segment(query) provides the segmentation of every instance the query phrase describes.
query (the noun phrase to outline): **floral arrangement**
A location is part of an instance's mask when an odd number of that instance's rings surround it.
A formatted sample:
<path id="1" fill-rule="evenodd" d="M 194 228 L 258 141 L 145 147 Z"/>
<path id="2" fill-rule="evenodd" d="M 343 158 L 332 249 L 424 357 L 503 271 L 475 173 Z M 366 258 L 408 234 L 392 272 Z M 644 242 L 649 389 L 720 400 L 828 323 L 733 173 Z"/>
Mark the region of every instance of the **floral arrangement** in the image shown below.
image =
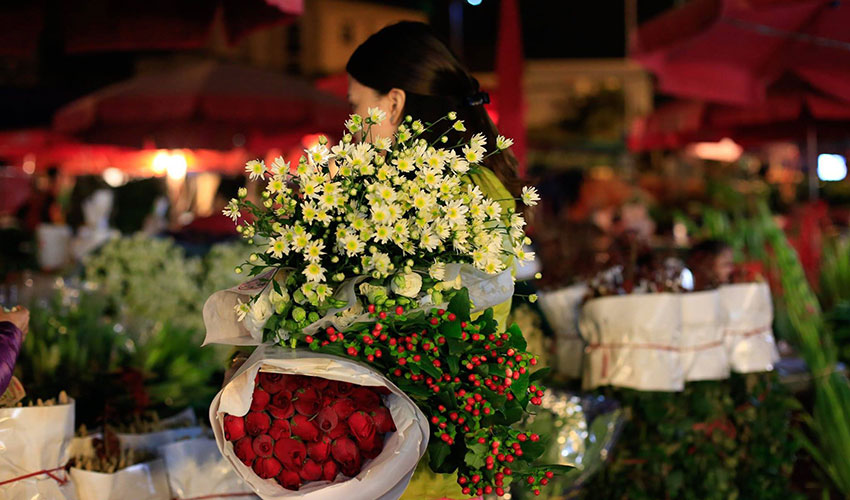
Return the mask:
<path id="1" fill-rule="evenodd" d="M 525 219 L 500 201 L 488 198 L 469 178 L 487 156 L 509 148 L 513 141 L 499 136 L 495 151 L 487 153 L 485 137 L 476 133 L 468 142 L 450 140 L 465 127 L 453 112 L 428 125 L 406 116 L 394 138 L 374 137 L 371 128 L 385 118 L 381 110 L 369 110 L 369 117 L 352 116 L 346 124 L 349 133 L 331 149 L 323 138 L 293 168 L 280 157 L 269 166 L 255 160 L 245 166 L 252 178 L 267 181 L 261 206 L 250 202 L 244 189 L 225 209 L 245 239 L 261 248 L 236 270 L 261 278 L 266 287 L 246 302 L 237 301 L 234 312 L 248 329 L 262 329 L 263 341 L 356 359 L 385 375 L 417 404 L 432 424 L 428 452 L 431 469 L 439 473 L 455 473 L 465 495 L 504 494 L 513 481 L 538 494 L 560 467 L 535 464 L 544 449 L 539 436 L 512 428 L 527 414 L 529 404 L 539 404 L 544 391 L 535 382 L 546 370 L 531 371 L 539 359 L 526 350 L 526 342 L 517 326 L 500 331 L 490 309 L 477 315 L 459 268 L 487 277 L 511 272 L 513 261 L 534 258 L 522 245 L 530 242 L 524 233 Z M 528 207 L 540 200 L 534 188 L 523 188 L 521 199 Z M 421 134 L 442 125 L 447 129 L 431 144 Z"/>
<path id="2" fill-rule="evenodd" d="M 359 386 L 317 377 L 308 377 L 262 372 L 256 377 L 250 412 L 245 416 L 225 415 L 224 420 L 224 435 L 233 445 L 236 456 L 262 479 L 274 478 L 284 489 L 297 490 L 304 484 L 319 480 L 333 481 L 339 472 L 348 477 L 355 477 L 360 473 L 363 461 L 377 457 L 383 449 L 385 434 L 396 430 L 392 416 L 381 400 L 383 392 L 376 388 Z"/>
<path id="3" fill-rule="evenodd" d="M 247 190 L 241 190 L 239 198 L 231 200 L 223 213 L 240 222 L 237 228 L 246 239 L 262 247 L 263 251 L 252 254 L 248 263 L 237 268 L 238 273 L 249 267 L 252 277 L 272 268 L 276 274 L 268 293 L 236 306 L 241 319 L 249 315 L 265 323 L 266 334 L 272 339 L 299 331 L 327 314 L 350 304 L 338 299 L 342 288 L 357 280 L 356 292 L 362 297 L 361 304 L 387 298 L 405 307 L 426 292 L 434 304 L 442 302 L 441 290 L 458 286 L 446 268 L 453 263 L 466 263 L 487 274 L 499 274 L 509 266 L 513 257 L 528 261 L 534 256 L 523 249 L 525 221 L 521 214 L 503 209 L 502 200 L 491 200 L 464 175 L 475 171 L 484 159 L 511 146 L 512 140 L 499 136 L 495 150 L 487 154 L 485 136 L 476 133 L 469 141 L 444 148 L 453 132 L 466 131 L 454 112 L 429 125 L 407 117 L 394 138 L 372 136 L 371 128 L 386 118 L 380 109 L 370 109 L 368 118 L 353 114 L 346 124 L 349 134 L 329 150 L 324 137 L 302 157 L 292 173 L 289 164 L 279 157 L 268 168 L 262 161 L 249 161 L 246 167 L 252 179 L 266 180 L 262 207 L 247 200 Z M 431 145 L 421 135 L 445 122 L 446 131 Z M 540 199 L 534 188 L 524 188 L 522 198 L 528 206 Z M 347 306 L 336 315 L 354 317 L 362 310 Z M 358 141 L 353 134 L 370 140 Z M 243 218 L 250 213 L 252 223 Z"/>

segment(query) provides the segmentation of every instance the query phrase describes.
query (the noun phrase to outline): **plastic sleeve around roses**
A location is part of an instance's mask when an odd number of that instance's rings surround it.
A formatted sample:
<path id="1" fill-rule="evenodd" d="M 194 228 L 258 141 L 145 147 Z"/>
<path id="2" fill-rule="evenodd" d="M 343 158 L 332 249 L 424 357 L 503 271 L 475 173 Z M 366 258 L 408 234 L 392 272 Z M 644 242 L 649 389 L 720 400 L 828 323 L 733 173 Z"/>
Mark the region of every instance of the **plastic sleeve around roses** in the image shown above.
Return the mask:
<path id="1" fill-rule="evenodd" d="M 133 465 L 112 473 L 93 472 L 76 468 L 71 468 L 70 475 L 75 487 L 78 500 L 122 500 L 127 499 L 150 500 L 171 500 L 170 492 L 164 463 L 162 459 L 156 459 L 149 462 Z"/>
<path id="2" fill-rule="evenodd" d="M 276 346 L 261 345 L 235 374 L 231 380 L 215 397 L 210 408 L 210 420 L 219 450 L 237 472 L 263 500 L 301 499 L 306 500 L 397 500 L 404 491 L 417 464 L 426 451 L 430 432 L 426 417 L 406 394 L 379 373 L 361 364 L 344 358 L 302 350 L 287 349 Z M 261 368 L 265 371 L 318 377 L 365 386 L 385 387 L 392 393 L 383 399 L 390 412 L 397 430 L 387 435 L 382 454 L 366 463 L 358 476 L 346 480 L 341 474 L 335 482 L 315 482 L 296 491 L 285 490 L 274 481 L 260 479 L 235 456 L 232 444 L 224 440 L 222 419 L 224 413 L 241 416 L 247 414 L 250 406 L 255 377 Z"/>
<path id="3" fill-rule="evenodd" d="M 174 442 L 158 448 L 165 461 L 170 489 L 175 500 L 209 497 L 216 494 L 233 495 L 244 493 L 251 493 L 249 486 L 239 477 L 227 461 L 218 451 L 215 440 L 203 438 Z M 251 495 L 238 497 L 249 500 L 258 498 Z"/>
<path id="4" fill-rule="evenodd" d="M 262 325 L 246 325 L 246 321 L 238 321 L 234 308 L 239 301 L 245 302 L 263 290 L 266 282 L 274 271 L 269 271 L 247 282 L 229 289 L 216 292 L 209 297 L 204 305 L 203 312 L 206 335 L 203 345 L 214 343 L 232 345 L 259 345 L 263 343 Z M 462 285 L 469 290 L 470 299 L 474 305 L 474 312 L 479 312 L 508 300 L 512 297 L 514 289 L 514 280 L 510 268 L 500 273 L 491 275 L 483 272 L 468 264 L 446 264 L 445 281 L 451 281 L 460 276 Z M 337 313 L 354 306 L 357 300 L 356 291 L 357 285 L 368 278 L 362 276 L 343 281 L 334 298 L 347 302 L 346 306 L 329 310 L 326 315 L 303 329 L 304 333 L 310 334 L 330 326 L 340 329 L 348 325 L 360 322 L 371 321 L 368 313 L 343 319 L 336 316 Z M 427 295 L 421 298 L 417 309 L 426 309 L 434 306 Z"/>
<path id="5" fill-rule="evenodd" d="M 0 483 L 43 470 L 51 470 L 65 465 L 70 457 L 69 450 L 74 431 L 74 420 L 75 404 L 73 400 L 67 404 L 48 406 L 6 408 L 0 409 Z M 74 498 L 73 487 L 70 483 L 63 484 L 47 475 L 42 474 L 13 482 L 0 486 L 0 498 L 7 500 L 51 500 L 67 498 Z M 53 473 L 63 479 L 64 471 Z"/>
<path id="6" fill-rule="evenodd" d="M 169 418 L 161 419 L 160 424 L 167 429 L 164 430 L 146 433 L 117 433 L 120 445 L 124 449 L 130 449 L 138 451 L 156 452 L 160 446 L 183 439 L 197 438 L 203 435 L 203 429 L 197 425 L 197 419 L 192 408 L 187 408 L 181 412 Z M 178 423 L 182 423 L 185 425 L 169 429 L 167 428 Z"/>

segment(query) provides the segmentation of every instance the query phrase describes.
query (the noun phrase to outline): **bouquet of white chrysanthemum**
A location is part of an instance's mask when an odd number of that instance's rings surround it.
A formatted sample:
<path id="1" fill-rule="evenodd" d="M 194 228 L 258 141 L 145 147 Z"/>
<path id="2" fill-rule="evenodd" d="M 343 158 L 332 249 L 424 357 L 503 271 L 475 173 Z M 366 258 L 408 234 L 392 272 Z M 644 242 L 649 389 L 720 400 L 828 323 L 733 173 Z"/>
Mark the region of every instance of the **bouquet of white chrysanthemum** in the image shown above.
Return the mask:
<path id="1" fill-rule="evenodd" d="M 469 178 L 487 157 L 510 147 L 512 140 L 499 136 L 494 151 L 487 153 L 485 136 L 476 133 L 469 141 L 450 145 L 449 136 L 466 128 L 453 112 L 429 125 L 407 116 L 394 137 L 376 137 L 371 128 L 386 118 L 380 109 L 370 109 L 367 117 L 352 115 L 345 125 L 349 132 L 330 150 L 326 138 L 307 150 L 294 169 L 280 157 L 268 166 L 260 161 L 249 161 L 246 168 L 252 178 L 267 181 L 260 206 L 248 200 L 244 188 L 223 212 L 232 218 L 245 239 L 260 247 L 238 271 L 249 270 L 252 276 L 261 275 L 262 292 L 233 300 L 239 319 L 250 318 L 248 329 L 255 336 L 264 329 L 263 340 L 285 340 L 289 333 L 322 327 L 329 321 L 335 326 L 356 320 L 366 304 L 417 306 L 441 303 L 441 290 L 466 286 L 474 297 L 474 282 L 503 274 L 509 277 L 513 259 L 528 260 L 534 257 L 523 249 L 525 221 L 521 214 L 504 208 L 501 200 L 490 199 Z M 526 205 L 535 205 L 539 197 L 533 188 L 523 188 L 522 199 Z M 444 124 L 446 131 L 430 144 L 421 135 Z"/>

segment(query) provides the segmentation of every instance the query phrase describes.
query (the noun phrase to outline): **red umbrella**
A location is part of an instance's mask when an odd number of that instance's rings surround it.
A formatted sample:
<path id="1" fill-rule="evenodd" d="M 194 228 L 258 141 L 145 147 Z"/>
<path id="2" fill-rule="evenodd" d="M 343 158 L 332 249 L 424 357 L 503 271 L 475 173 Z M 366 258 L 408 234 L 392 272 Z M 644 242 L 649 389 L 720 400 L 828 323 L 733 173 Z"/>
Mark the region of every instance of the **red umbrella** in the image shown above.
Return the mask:
<path id="1" fill-rule="evenodd" d="M 255 144 L 275 143 L 283 149 L 300 142 L 303 136 L 310 133 L 340 131 L 348 110 L 347 102 L 315 89 L 309 82 L 275 73 L 236 65 L 207 62 L 160 74 L 140 76 L 105 88 L 75 101 L 59 110 L 54 117 L 54 131 L 71 135 L 87 143 L 112 144 L 133 147 L 229 149 L 243 147 L 258 153 L 266 153 L 253 148 Z"/>
<path id="2" fill-rule="evenodd" d="M 229 42 L 235 43 L 256 29 L 289 22 L 303 13 L 303 0 L 67 0 L 56 4 L 36 1 L 11 3 L 0 17 L 0 54 L 26 57 L 35 53 L 42 30 L 61 29 L 65 51 L 71 52 L 87 52 L 133 50 L 162 50 L 202 48 L 207 44 L 214 21 L 220 18 Z M 61 26 L 51 27 L 51 19 L 55 19 Z M 56 9 L 55 15 L 50 15 L 48 9 Z"/>
<path id="3" fill-rule="evenodd" d="M 632 41 L 633 51 L 631 55 L 657 75 L 660 91 L 678 96 L 745 105 L 766 100 L 768 87 L 785 75 L 790 73 L 825 93 L 850 102 L 850 3 L 830 0 L 694 0 L 679 8 L 668 12 L 642 25 Z"/>

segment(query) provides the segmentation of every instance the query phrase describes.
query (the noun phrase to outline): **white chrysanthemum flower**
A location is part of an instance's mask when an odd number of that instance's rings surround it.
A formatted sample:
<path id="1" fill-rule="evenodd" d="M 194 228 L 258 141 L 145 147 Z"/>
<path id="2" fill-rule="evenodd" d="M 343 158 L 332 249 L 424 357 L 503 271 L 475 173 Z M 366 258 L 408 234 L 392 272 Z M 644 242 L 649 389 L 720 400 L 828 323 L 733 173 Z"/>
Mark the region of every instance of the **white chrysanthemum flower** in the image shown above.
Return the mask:
<path id="1" fill-rule="evenodd" d="M 340 203 L 340 198 L 337 194 L 329 193 L 325 192 L 320 198 L 320 205 L 324 212 L 333 210 L 337 208 Z"/>
<path id="2" fill-rule="evenodd" d="M 305 160 L 303 156 L 296 167 L 295 172 L 299 177 L 303 177 L 309 173 L 310 169 Z"/>
<path id="3" fill-rule="evenodd" d="M 442 180 L 442 177 L 437 170 L 428 168 L 423 171 L 421 177 L 423 183 L 429 187 L 433 189 L 438 188 Z"/>
<path id="4" fill-rule="evenodd" d="M 515 213 L 511 215 L 510 222 L 511 228 L 517 230 L 522 230 L 526 224 L 525 219 L 519 213 Z"/>
<path id="5" fill-rule="evenodd" d="M 283 192 L 285 186 L 284 181 L 282 175 L 276 174 L 268 182 L 266 187 L 266 191 L 274 194 Z"/>
<path id="6" fill-rule="evenodd" d="M 351 119 L 347 120 L 344 125 L 349 132 L 353 134 L 359 132 L 362 128 L 362 120 L 359 115 L 351 115 Z"/>
<path id="7" fill-rule="evenodd" d="M 436 201 L 433 195 L 424 191 L 420 191 L 414 195 L 412 203 L 413 207 L 423 212 L 429 212 L 435 205 Z"/>
<path id="8" fill-rule="evenodd" d="M 257 160 L 251 160 L 246 163 L 245 169 L 248 174 L 249 172 L 249 178 L 252 180 L 257 180 L 262 178 L 266 170 L 264 162 Z"/>
<path id="9" fill-rule="evenodd" d="M 256 230 L 255 226 L 248 224 L 250 225 L 245 225 L 243 228 L 242 235 L 244 239 L 249 240 L 253 238 L 255 236 Z"/>
<path id="10" fill-rule="evenodd" d="M 386 118 L 386 114 L 383 110 L 378 107 L 368 108 L 367 111 L 368 117 L 367 121 L 372 124 L 377 125 L 384 121 Z"/>
<path id="11" fill-rule="evenodd" d="M 239 208 L 239 204 L 238 200 L 234 198 L 230 200 L 223 210 L 222 213 L 226 216 L 232 219 L 235 223 L 241 215 Z"/>
<path id="12" fill-rule="evenodd" d="M 476 202 L 469 205 L 468 215 L 473 219 L 473 221 L 479 222 L 483 220 L 486 216 L 483 206 L 479 203 Z"/>
<path id="13" fill-rule="evenodd" d="M 375 191 L 379 198 L 388 203 L 395 201 L 396 197 L 396 192 L 391 186 L 384 184 L 377 184 L 375 190 Z"/>
<path id="14" fill-rule="evenodd" d="M 387 275 L 391 269 L 391 261 L 390 257 L 386 254 L 382 252 L 374 252 L 371 257 L 371 263 L 375 270 L 383 275 Z"/>
<path id="15" fill-rule="evenodd" d="M 349 233 L 339 240 L 343 249 L 349 257 L 357 255 L 363 252 L 365 245 L 363 241 L 357 236 L 359 235 Z"/>
<path id="16" fill-rule="evenodd" d="M 415 167 L 414 163 L 412 162 L 410 158 L 406 156 L 401 156 L 394 161 L 396 168 L 401 172 L 411 172 Z"/>
<path id="17" fill-rule="evenodd" d="M 319 144 L 306 151 L 308 153 L 307 156 L 309 163 L 314 166 L 321 165 L 325 164 L 330 157 L 330 151 L 323 145 Z"/>
<path id="18" fill-rule="evenodd" d="M 351 143 L 347 143 L 341 140 L 339 143 L 331 148 L 331 152 L 337 159 L 342 160 L 348 157 L 352 147 Z"/>
<path id="19" fill-rule="evenodd" d="M 540 199 L 540 197 L 536 189 L 537 188 L 525 186 L 522 188 L 521 199 L 524 205 L 529 206 L 535 206 Z"/>
<path id="20" fill-rule="evenodd" d="M 311 262 L 318 262 L 325 253 L 324 251 L 325 245 L 323 240 L 317 239 L 309 242 L 304 251 L 304 255 L 307 260 Z"/>
<path id="21" fill-rule="evenodd" d="M 481 133 L 476 133 L 470 140 L 470 146 L 474 148 L 484 148 L 487 142 L 486 137 Z"/>
<path id="22" fill-rule="evenodd" d="M 524 246 L 518 245 L 514 252 L 517 259 L 523 262 L 532 261 L 535 259 L 535 252 L 525 250 Z"/>
<path id="23" fill-rule="evenodd" d="M 409 234 L 409 223 L 406 219 L 402 219 L 395 222 L 392 228 L 394 240 L 401 241 L 405 241 Z"/>
<path id="24" fill-rule="evenodd" d="M 325 283 L 320 283 L 315 286 L 315 291 L 314 291 L 316 298 L 320 303 L 323 302 L 332 295 L 332 289 Z"/>
<path id="25" fill-rule="evenodd" d="M 430 252 L 434 251 L 441 243 L 440 239 L 434 232 L 429 230 L 422 231 L 420 238 L 420 246 L 426 250 Z"/>
<path id="26" fill-rule="evenodd" d="M 483 269 L 488 257 L 487 253 L 481 249 L 474 249 L 471 255 L 473 261 L 473 265 L 479 269 Z"/>
<path id="27" fill-rule="evenodd" d="M 322 266 L 315 262 L 311 262 L 304 268 L 303 273 L 308 281 L 316 283 L 324 281 L 324 274 L 325 270 Z"/>
<path id="28" fill-rule="evenodd" d="M 282 156 L 278 156 L 272 163 L 271 168 L 272 173 L 276 175 L 280 175 L 288 173 L 290 168 L 290 162 L 286 162 Z"/>
<path id="29" fill-rule="evenodd" d="M 238 321 L 242 322 L 251 310 L 250 303 L 242 303 L 241 299 L 237 298 L 237 303 L 234 308 Z"/>
<path id="30" fill-rule="evenodd" d="M 469 163 L 464 159 L 454 156 L 449 158 L 448 163 L 450 169 L 454 172 L 458 174 L 463 174 L 469 171 Z"/>
<path id="31" fill-rule="evenodd" d="M 504 269 L 503 263 L 497 258 L 490 257 L 486 260 L 482 268 L 483 271 L 489 274 L 496 274 L 500 272 Z"/>
<path id="32" fill-rule="evenodd" d="M 271 238 L 266 253 L 270 254 L 275 258 L 281 258 L 286 252 L 287 254 L 288 245 L 287 241 L 281 237 Z"/>
<path id="33" fill-rule="evenodd" d="M 389 151 L 392 147 L 392 142 L 391 138 L 387 137 L 377 137 L 373 140 L 373 144 L 376 149 L 382 151 Z"/>
<path id="34" fill-rule="evenodd" d="M 247 193 L 247 188 L 243 187 L 240 187 L 238 190 L 238 197 L 240 198 L 244 198 L 247 196 L 248 192 Z"/>
<path id="35" fill-rule="evenodd" d="M 402 214 L 402 211 L 400 207 L 397 203 L 391 203 L 387 205 L 387 211 L 389 215 L 389 219 L 388 222 L 390 223 L 394 222 L 400 218 Z"/>
<path id="36" fill-rule="evenodd" d="M 293 240 L 291 244 L 294 249 L 298 251 L 303 251 L 308 245 L 312 238 L 312 233 L 304 233 L 302 234 L 295 234 Z"/>
<path id="37" fill-rule="evenodd" d="M 447 220 L 454 224 L 459 224 L 465 221 L 465 217 L 468 211 L 468 207 L 463 204 L 462 200 L 456 199 L 450 202 L 444 209 L 444 213 Z"/>
<path id="38" fill-rule="evenodd" d="M 302 206 L 302 217 L 306 222 L 311 223 L 316 219 L 319 213 L 319 209 L 314 202 L 305 202 Z"/>
<path id="39" fill-rule="evenodd" d="M 313 178 L 306 177 L 301 179 L 300 186 L 300 190 L 302 194 L 306 197 L 315 197 L 319 196 L 322 190 L 322 187 L 318 180 Z"/>
<path id="40" fill-rule="evenodd" d="M 444 262 L 437 261 L 430 266 L 428 271 L 431 278 L 437 281 L 443 281 L 445 278 L 446 267 Z"/>
<path id="41" fill-rule="evenodd" d="M 371 218 L 374 223 L 379 224 L 385 224 L 390 222 L 390 213 L 388 208 L 386 204 L 376 204 L 371 207 Z"/>
<path id="42" fill-rule="evenodd" d="M 496 141 L 496 147 L 500 150 L 504 150 L 510 148 L 514 143 L 513 139 L 507 138 L 501 135 L 498 135 Z"/>
<path id="43" fill-rule="evenodd" d="M 467 130 L 462 120 L 457 120 L 453 125 L 453 129 L 460 132 L 464 132 Z"/>
<path id="44" fill-rule="evenodd" d="M 411 129 L 416 133 L 420 133 L 424 130 L 424 126 L 421 120 L 415 120 L 411 125 Z"/>
<path id="45" fill-rule="evenodd" d="M 462 152 L 465 160 L 470 164 L 475 164 L 481 161 L 483 157 L 484 151 L 482 148 L 474 147 L 467 145 L 462 148 Z"/>
<path id="46" fill-rule="evenodd" d="M 392 228 L 388 225 L 381 224 L 375 227 L 375 231 L 372 237 L 376 242 L 381 243 L 386 243 L 390 239 L 392 232 Z"/>

